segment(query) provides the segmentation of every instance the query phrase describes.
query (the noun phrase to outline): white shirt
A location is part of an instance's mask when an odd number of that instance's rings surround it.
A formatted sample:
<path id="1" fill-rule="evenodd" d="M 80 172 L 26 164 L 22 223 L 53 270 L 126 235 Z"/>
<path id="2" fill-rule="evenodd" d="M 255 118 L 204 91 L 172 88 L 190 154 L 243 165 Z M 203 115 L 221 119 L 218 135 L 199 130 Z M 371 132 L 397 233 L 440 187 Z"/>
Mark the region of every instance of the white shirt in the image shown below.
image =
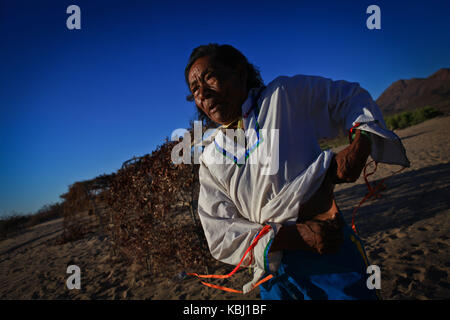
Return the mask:
<path id="1" fill-rule="evenodd" d="M 212 256 L 225 263 L 237 265 L 254 238 L 265 224 L 271 224 L 272 230 L 261 238 L 253 250 L 254 279 L 243 287 L 244 293 L 248 292 L 266 271 L 276 271 L 282 256 L 282 252 L 268 253 L 272 241 L 281 225 L 295 223 L 298 217 L 300 205 L 308 200 L 320 186 L 333 156 L 332 151 L 322 151 L 317 140 L 321 138 L 331 138 L 337 136 L 342 129 L 347 131 L 356 123 L 362 123 L 358 128 L 371 133 L 372 143 L 372 158 L 378 162 L 410 166 L 399 137 L 387 129 L 380 110 L 367 91 L 361 88 L 358 83 L 335 81 L 321 77 L 299 75 L 292 77 L 278 77 L 261 92 L 255 108 L 251 109 L 258 90 L 252 89 L 242 107 L 243 122 L 248 142 L 246 148 L 242 142 L 228 139 L 220 129 L 205 142 L 206 146 L 201 156 L 199 173 L 200 185 L 198 212 Z M 246 159 L 245 150 L 250 153 Z"/>

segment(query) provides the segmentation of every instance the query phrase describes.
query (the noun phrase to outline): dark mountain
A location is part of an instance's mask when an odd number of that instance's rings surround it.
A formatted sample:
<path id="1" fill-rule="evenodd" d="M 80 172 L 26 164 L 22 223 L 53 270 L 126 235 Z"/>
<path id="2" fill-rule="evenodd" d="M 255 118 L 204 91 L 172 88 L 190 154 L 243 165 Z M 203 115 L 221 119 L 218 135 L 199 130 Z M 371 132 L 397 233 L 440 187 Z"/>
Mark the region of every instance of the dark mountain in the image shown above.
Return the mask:
<path id="1" fill-rule="evenodd" d="M 427 106 L 431 106 L 440 110 L 446 114 L 450 114 L 450 68 L 443 68 L 427 78 L 415 78 L 407 80 L 399 80 L 395 82 L 384 91 L 376 101 L 382 111 L 384 116 Z"/>

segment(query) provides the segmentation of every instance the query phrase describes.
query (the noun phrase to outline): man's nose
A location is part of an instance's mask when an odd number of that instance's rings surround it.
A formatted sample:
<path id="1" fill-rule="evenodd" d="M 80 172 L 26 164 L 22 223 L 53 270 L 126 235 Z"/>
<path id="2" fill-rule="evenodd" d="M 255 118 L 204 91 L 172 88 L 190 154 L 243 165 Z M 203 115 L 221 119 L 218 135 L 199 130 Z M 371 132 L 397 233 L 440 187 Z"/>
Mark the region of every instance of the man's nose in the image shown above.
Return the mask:
<path id="1" fill-rule="evenodd" d="M 211 91 L 207 86 L 202 84 L 202 85 L 199 86 L 198 92 L 198 96 L 200 100 L 203 100 L 209 98 L 211 95 Z"/>

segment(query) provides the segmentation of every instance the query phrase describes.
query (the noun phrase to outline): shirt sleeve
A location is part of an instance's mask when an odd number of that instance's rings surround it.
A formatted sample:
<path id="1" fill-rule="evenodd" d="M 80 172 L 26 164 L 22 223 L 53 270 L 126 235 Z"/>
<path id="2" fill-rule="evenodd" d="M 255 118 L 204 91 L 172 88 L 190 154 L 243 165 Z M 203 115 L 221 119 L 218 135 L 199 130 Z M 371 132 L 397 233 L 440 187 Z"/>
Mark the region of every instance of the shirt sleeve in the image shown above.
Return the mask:
<path id="1" fill-rule="evenodd" d="M 372 157 L 374 161 L 401 165 L 407 167 L 411 166 L 407 158 L 406 152 L 400 139 L 395 133 L 387 129 L 381 111 L 367 90 L 363 89 L 358 83 L 341 80 L 337 81 L 317 76 L 296 76 L 289 79 L 287 84 L 300 103 L 306 105 L 317 139 L 336 137 L 342 130 L 346 133 L 357 124 L 359 129 L 369 132 L 372 142 Z"/>
<path id="2" fill-rule="evenodd" d="M 258 223 L 252 222 L 242 217 L 235 206 L 222 185 L 217 181 L 202 161 L 199 169 L 200 189 L 198 207 L 198 212 L 211 254 L 216 259 L 222 262 L 233 265 L 237 265 L 252 242 L 264 226 Z M 281 225 L 273 223 L 267 223 L 272 226 L 268 233 L 261 237 L 252 251 L 247 254 L 242 266 L 255 266 L 260 270 L 269 271 L 269 260 L 271 260 L 272 268 L 275 268 L 274 259 L 269 259 L 268 252 L 273 239 Z"/>

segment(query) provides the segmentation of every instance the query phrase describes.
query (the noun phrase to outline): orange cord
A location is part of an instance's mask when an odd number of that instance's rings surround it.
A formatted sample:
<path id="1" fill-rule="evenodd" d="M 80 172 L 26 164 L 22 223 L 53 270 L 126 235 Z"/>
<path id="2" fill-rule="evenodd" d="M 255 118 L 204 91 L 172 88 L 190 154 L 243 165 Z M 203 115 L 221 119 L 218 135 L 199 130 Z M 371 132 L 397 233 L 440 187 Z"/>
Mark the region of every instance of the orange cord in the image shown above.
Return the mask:
<path id="1" fill-rule="evenodd" d="M 246 256 L 250 251 L 251 253 L 251 262 L 253 259 L 253 254 L 251 251 L 254 248 L 262 236 L 263 236 L 270 231 L 271 227 L 270 225 L 265 225 L 263 228 L 252 242 L 250 246 L 249 246 L 241 259 L 239 263 L 229 274 L 225 275 L 200 275 L 196 273 L 187 273 L 187 275 L 192 276 L 199 278 L 206 278 L 225 279 L 230 277 L 237 271 L 238 271 Z M 239 293 L 243 293 L 243 291 L 229 288 L 208 283 L 201 281 L 202 284 L 206 286 L 222 290 L 229 292 Z M 261 284 L 273 278 L 273 275 L 269 275 L 258 282 L 254 285 L 250 291 L 254 289 Z"/>

